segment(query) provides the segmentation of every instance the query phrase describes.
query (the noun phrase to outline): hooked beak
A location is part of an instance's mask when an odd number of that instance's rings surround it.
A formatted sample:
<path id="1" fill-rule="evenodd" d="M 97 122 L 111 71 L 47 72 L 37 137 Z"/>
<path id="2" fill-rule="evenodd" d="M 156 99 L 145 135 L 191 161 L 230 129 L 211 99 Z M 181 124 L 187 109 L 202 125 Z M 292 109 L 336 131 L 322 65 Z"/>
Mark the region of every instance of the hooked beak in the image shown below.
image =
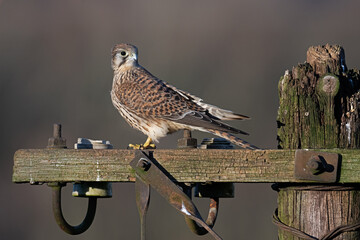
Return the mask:
<path id="1" fill-rule="evenodd" d="M 131 53 L 133 54 L 129 55 L 128 59 L 135 61 L 139 60 L 137 58 L 137 57 L 136 53 Z"/>

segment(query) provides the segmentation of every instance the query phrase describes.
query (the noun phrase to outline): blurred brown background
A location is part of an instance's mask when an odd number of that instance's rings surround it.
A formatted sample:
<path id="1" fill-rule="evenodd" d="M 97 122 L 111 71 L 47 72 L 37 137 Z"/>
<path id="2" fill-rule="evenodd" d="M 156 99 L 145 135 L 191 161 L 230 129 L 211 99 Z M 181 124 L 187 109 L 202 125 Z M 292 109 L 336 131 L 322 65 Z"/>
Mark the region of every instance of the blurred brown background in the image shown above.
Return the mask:
<path id="1" fill-rule="evenodd" d="M 232 122 L 233 125 L 251 133 L 247 140 L 263 148 L 276 148 L 277 81 L 285 70 L 304 60 L 308 46 L 329 43 L 341 44 L 345 49 L 348 68 L 360 67 L 360 1 L 352 1 L 197 1 L 0 1 L 0 60 L 1 152 L 0 239 L 27 239 L 32 240 L 55 239 L 139 239 L 139 222 L 135 202 L 133 184 L 113 184 L 113 198 L 99 201 L 96 218 L 90 230 L 79 236 L 69 236 L 58 228 L 52 216 L 50 189 L 46 186 L 31 186 L 27 184 L 13 184 L 11 180 L 13 155 L 16 150 L 22 148 L 44 148 L 52 132 L 52 124 L 58 122 L 63 124 L 63 136 L 67 139 L 68 147 L 72 147 L 78 137 L 83 137 L 110 140 L 116 148 L 125 148 L 128 143 L 139 143 L 145 141 L 145 136 L 129 127 L 113 107 L 109 95 L 112 82 L 112 71 L 110 67 L 110 51 L 113 45 L 122 41 L 138 45 L 141 64 L 158 77 L 211 103 L 251 116 L 252 120 L 244 122 Z M 215 230 L 225 239 L 276 239 L 276 229 L 271 222 L 271 216 L 276 206 L 276 193 L 272 191 L 269 184 L 236 184 L 236 198 L 222 200 Z M 163 199 L 153 192 L 148 219 L 148 239 L 213 239 L 209 236 L 198 237 L 192 234 L 187 228 L 182 216 L 169 206 Z M 83 199 L 71 198 L 71 187 L 67 186 L 64 196 L 64 214 L 72 224 L 77 224 L 84 216 L 87 202 Z M 158 148 L 175 148 L 179 133 L 163 139 Z M 202 212 L 206 211 L 207 200 L 196 200 Z M 200 133 L 194 133 L 199 140 L 210 135 Z"/>

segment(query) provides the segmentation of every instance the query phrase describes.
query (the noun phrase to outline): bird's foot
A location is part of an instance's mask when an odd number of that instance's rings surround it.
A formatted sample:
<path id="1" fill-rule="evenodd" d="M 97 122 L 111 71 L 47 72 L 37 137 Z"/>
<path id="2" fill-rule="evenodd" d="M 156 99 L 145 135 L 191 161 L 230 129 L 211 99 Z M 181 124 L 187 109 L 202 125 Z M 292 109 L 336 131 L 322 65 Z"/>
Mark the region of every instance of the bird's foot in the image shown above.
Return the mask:
<path id="1" fill-rule="evenodd" d="M 129 144 L 127 148 L 130 149 L 139 150 L 152 149 L 156 149 L 156 148 L 155 144 L 151 143 L 152 144 Z"/>

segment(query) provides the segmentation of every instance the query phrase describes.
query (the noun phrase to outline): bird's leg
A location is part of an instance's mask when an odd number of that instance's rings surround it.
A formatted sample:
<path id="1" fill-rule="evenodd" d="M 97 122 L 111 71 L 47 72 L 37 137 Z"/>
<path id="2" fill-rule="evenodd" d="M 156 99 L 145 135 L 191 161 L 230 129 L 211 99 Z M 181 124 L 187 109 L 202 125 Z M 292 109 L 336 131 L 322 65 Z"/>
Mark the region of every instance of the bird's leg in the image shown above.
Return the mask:
<path id="1" fill-rule="evenodd" d="M 151 138 L 149 136 L 144 144 L 130 144 L 129 143 L 128 148 L 137 149 L 155 149 L 156 147 L 154 143 L 153 143 Z"/>
<path id="2" fill-rule="evenodd" d="M 146 141 L 143 145 L 143 149 L 155 149 L 156 147 L 154 143 L 153 143 L 151 138 L 149 136 Z"/>

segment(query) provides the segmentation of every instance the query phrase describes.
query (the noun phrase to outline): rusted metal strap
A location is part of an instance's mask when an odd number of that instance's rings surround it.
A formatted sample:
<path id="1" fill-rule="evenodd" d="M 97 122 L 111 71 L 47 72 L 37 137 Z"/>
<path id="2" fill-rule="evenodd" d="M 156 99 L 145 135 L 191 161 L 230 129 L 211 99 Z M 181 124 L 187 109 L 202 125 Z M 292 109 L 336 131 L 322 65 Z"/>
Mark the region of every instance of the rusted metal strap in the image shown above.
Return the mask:
<path id="1" fill-rule="evenodd" d="M 146 216 L 150 200 L 150 185 L 144 182 L 141 178 L 137 176 L 135 184 L 136 200 L 137 206 L 139 213 L 141 228 L 141 240 L 145 240 L 146 236 Z"/>
<path id="2" fill-rule="evenodd" d="M 137 192 L 137 201 L 142 203 L 138 204 L 140 214 L 142 218 L 142 229 L 145 229 L 144 221 L 146 212 L 146 204 L 148 204 L 149 195 L 148 186 L 150 185 L 154 189 L 172 205 L 176 209 L 182 214 L 191 219 L 203 227 L 217 240 L 221 240 L 221 237 L 205 223 L 196 207 L 188 196 L 183 191 L 179 186 L 174 183 L 172 178 L 151 155 L 151 152 L 146 153 L 142 151 L 137 151 L 133 160 L 131 161 L 130 166 L 135 170 L 136 176 L 136 182 L 139 181 L 139 191 L 145 191 L 145 193 Z M 145 239 L 144 233 L 142 233 L 142 239 Z"/>

